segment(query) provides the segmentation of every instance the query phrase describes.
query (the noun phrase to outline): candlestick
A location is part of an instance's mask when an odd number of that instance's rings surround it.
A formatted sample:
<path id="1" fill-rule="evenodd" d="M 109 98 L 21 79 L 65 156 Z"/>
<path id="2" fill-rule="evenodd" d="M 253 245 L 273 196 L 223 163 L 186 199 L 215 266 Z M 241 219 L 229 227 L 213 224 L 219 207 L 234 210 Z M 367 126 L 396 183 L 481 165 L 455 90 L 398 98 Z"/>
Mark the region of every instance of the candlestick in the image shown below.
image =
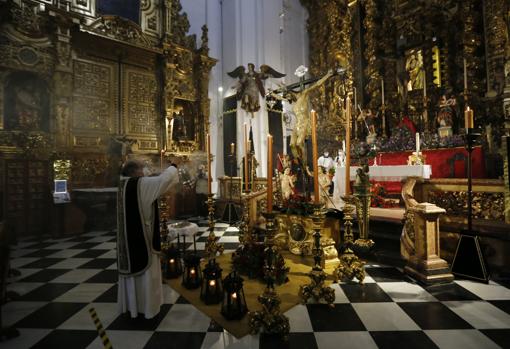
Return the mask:
<path id="1" fill-rule="evenodd" d="M 464 76 L 464 91 L 467 91 L 468 87 L 467 76 L 467 63 L 465 57 L 463 60 Z"/>
<path id="2" fill-rule="evenodd" d="M 249 154 L 248 146 L 247 129 L 247 125 L 248 124 L 244 123 L 244 149 L 245 153 L 244 160 L 244 178 L 245 186 L 245 190 L 247 193 L 249 189 L 248 186 L 248 152 Z"/>
<path id="3" fill-rule="evenodd" d="M 418 132 L 415 134 L 416 140 L 416 154 L 418 157 L 420 150 L 420 136 Z"/>
<path id="4" fill-rule="evenodd" d="M 160 170 L 163 170 L 163 158 L 165 151 L 163 148 L 160 153 Z"/>
<path id="5" fill-rule="evenodd" d="M 270 213 L 272 212 L 273 203 L 273 180 L 272 176 L 273 166 L 273 158 L 272 154 L 273 144 L 273 139 L 272 135 L 268 135 L 267 138 L 267 194 L 267 212 Z"/>
<path id="6" fill-rule="evenodd" d="M 382 105 L 386 104 L 385 103 L 384 85 L 384 80 L 385 79 L 381 78 L 381 91 Z"/>
<path id="7" fill-rule="evenodd" d="M 346 146 L 345 151 L 345 194 L 346 196 L 350 195 L 350 128 L 351 112 L 352 114 L 351 108 L 351 104 L 349 96 L 347 96 L 346 103 L 346 123 L 345 127 L 346 131 L 346 137 L 345 142 Z"/>
<path id="8" fill-rule="evenodd" d="M 468 106 L 465 111 L 465 129 L 474 128 L 474 111 Z"/>
<path id="9" fill-rule="evenodd" d="M 317 137 L 317 114 L 314 109 L 311 112 L 311 125 L 312 129 L 311 131 L 312 141 L 313 163 L 314 187 L 314 200 L 315 204 L 320 204 L 319 183 L 318 177 L 319 178 L 318 160 Z"/>
<path id="10" fill-rule="evenodd" d="M 207 161 L 208 181 L 208 194 L 211 194 L 212 192 L 212 186 L 211 167 L 211 152 L 210 150 L 211 146 L 210 142 L 211 142 L 209 133 L 207 133 L 206 138 L 206 143 Z"/>
<path id="11" fill-rule="evenodd" d="M 231 148 L 230 150 L 232 155 L 236 154 L 235 153 L 235 143 L 231 143 Z"/>

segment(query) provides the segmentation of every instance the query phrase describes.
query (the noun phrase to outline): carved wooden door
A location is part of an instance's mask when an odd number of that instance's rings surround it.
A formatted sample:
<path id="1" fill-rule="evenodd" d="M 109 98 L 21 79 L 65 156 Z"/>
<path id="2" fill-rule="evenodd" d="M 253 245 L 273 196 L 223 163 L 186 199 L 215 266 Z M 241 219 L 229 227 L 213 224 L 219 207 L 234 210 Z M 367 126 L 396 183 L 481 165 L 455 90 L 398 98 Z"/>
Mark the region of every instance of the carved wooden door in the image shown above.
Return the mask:
<path id="1" fill-rule="evenodd" d="M 36 160 L 6 160 L 5 179 L 5 204 L 6 218 L 12 225 L 16 232 L 17 236 L 34 234 L 39 235 L 47 232 L 49 220 L 48 208 L 51 203 L 50 196 L 48 162 Z"/>

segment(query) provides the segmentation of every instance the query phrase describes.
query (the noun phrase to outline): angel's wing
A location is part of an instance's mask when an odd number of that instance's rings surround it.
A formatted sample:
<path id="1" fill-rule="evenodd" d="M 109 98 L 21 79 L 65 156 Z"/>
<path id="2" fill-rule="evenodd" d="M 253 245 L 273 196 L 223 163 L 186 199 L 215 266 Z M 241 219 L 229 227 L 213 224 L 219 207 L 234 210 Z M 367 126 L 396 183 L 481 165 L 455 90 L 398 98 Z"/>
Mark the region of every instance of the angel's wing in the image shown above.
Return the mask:
<path id="1" fill-rule="evenodd" d="M 245 67 L 241 65 L 242 66 L 239 66 L 232 71 L 231 72 L 227 72 L 228 75 L 233 78 L 240 78 L 244 76 L 245 74 Z"/>
<path id="2" fill-rule="evenodd" d="M 268 65 L 261 65 L 260 68 L 260 79 L 266 79 L 270 76 L 276 78 L 280 78 L 286 76 L 286 74 L 283 74 L 275 70 Z"/>

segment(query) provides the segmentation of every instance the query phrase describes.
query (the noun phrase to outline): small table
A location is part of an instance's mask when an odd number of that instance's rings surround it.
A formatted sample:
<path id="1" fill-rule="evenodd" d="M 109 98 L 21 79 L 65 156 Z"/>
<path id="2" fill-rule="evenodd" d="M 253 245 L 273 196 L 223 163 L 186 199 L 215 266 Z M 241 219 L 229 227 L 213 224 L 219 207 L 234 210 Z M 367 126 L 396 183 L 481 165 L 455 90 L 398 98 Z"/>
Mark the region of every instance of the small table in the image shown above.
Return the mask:
<path id="1" fill-rule="evenodd" d="M 199 232 L 199 228 L 197 224 L 185 221 L 180 221 L 182 222 L 178 222 L 167 224 L 168 232 L 168 241 L 173 240 L 177 237 L 179 246 L 180 241 L 179 237 L 182 236 L 183 238 L 183 245 L 185 243 L 186 237 L 192 237 L 193 241 L 194 250 L 196 253 L 196 244 L 195 235 Z M 186 248 L 185 245 L 184 246 L 184 250 Z"/>

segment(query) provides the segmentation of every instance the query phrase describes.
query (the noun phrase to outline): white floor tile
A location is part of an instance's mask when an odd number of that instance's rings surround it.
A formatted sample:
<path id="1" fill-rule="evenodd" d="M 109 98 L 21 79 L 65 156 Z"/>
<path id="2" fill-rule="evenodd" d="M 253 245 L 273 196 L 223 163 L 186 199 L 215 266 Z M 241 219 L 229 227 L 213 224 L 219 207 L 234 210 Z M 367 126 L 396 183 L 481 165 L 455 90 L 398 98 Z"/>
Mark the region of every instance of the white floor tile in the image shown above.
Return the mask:
<path id="1" fill-rule="evenodd" d="M 237 236 L 223 236 L 219 239 L 219 243 L 239 243 L 239 237 Z"/>
<path id="2" fill-rule="evenodd" d="M 363 283 L 376 283 L 376 282 L 372 277 L 367 274 L 365 274 L 365 279 L 364 277 Z M 344 282 L 340 282 L 341 284 L 354 283 L 358 284 L 358 279 L 354 277 L 352 281 Z"/>
<path id="3" fill-rule="evenodd" d="M 476 330 L 426 330 L 425 332 L 432 340 L 436 344 L 442 349 L 456 349 L 460 348 L 465 349 L 495 349 L 500 347 L 482 333 Z"/>
<path id="4" fill-rule="evenodd" d="M 395 303 L 352 303 L 353 307 L 368 331 L 395 331 L 420 330 L 417 324 Z"/>
<path id="5" fill-rule="evenodd" d="M 205 242 L 196 242 L 196 249 L 199 250 L 204 250 L 205 248 Z M 187 251 L 193 251 L 194 249 L 194 247 L 192 243 L 187 249 Z"/>
<path id="6" fill-rule="evenodd" d="M 92 247 L 92 249 L 110 250 L 112 250 L 116 248 L 116 242 L 104 242 L 100 244 L 99 244 L 96 246 Z"/>
<path id="7" fill-rule="evenodd" d="M 202 344 L 201 349 L 259 349 L 259 336 L 249 335 L 245 336 L 240 339 L 225 331 L 223 332 L 211 332 L 207 333 Z"/>
<path id="8" fill-rule="evenodd" d="M 9 326 L 13 325 L 27 316 L 31 314 L 43 306 L 47 304 L 47 302 L 12 301 L 2 306 L 2 316 L 3 326 Z"/>
<path id="9" fill-rule="evenodd" d="M 285 314 L 289 319 L 291 331 L 294 332 L 313 332 L 312 324 L 311 323 L 306 306 L 300 304 L 288 310 Z"/>
<path id="10" fill-rule="evenodd" d="M 136 349 L 143 348 L 153 334 L 153 332 L 149 331 L 110 331 L 106 331 L 108 338 L 109 338 L 113 348 L 132 349 Z M 99 338 L 96 338 L 86 349 L 104 349 L 104 346 Z"/>
<path id="11" fill-rule="evenodd" d="M 457 280 L 456 283 L 465 288 L 479 297 L 485 300 L 510 300 L 510 289 L 495 283 L 486 284 L 478 282 L 463 280 Z"/>
<path id="12" fill-rule="evenodd" d="M 117 262 L 114 262 L 114 263 L 105 269 L 106 270 L 117 270 Z"/>
<path id="13" fill-rule="evenodd" d="M 47 258 L 71 258 L 76 255 L 80 253 L 86 251 L 83 249 L 65 249 L 60 251 L 59 251 L 47 256 Z"/>
<path id="14" fill-rule="evenodd" d="M 51 283 L 81 283 L 89 279 L 93 276 L 102 271 L 98 269 L 75 269 L 68 272 L 52 280 Z"/>
<path id="15" fill-rule="evenodd" d="M 319 349 L 378 349 L 376 344 L 369 333 L 370 332 L 354 331 L 346 331 L 344 332 L 316 332 L 314 333 L 317 344 Z"/>
<path id="16" fill-rule="evenodd" d="M 40 259 L 39 257 L 21 257 L 19 258 L 15 258 L 10 260 L 10 267 L 13 268 L 19 268 L 23 266 L 31 263 L 36 261 Z"/>
<path id="17" fill-rule="evenodd" d="M 482 301 L 449 301 L 443 303 L 454 312 L 465 320 L 474 327 L 478 329 L 487 329 L 510 328 L 510 315 L 490 303 Z"/>
<path id="18" fill-rule="evenodd" d="M 226 232 L 239 232 L 239 228 L 235 227 L 228 227 L 226 230 Z"/>
<path id="19" fill-rule="evenodd" d="M 114 284 L 102 283 L 83 283 L 78 285 L 62 295 L 55 299 L 54 302 L 81 302 L 86 303 L 91 302 L 102 294 L 110 288 Z"/>
<path id="20" fill-rule="evenodd" d="M 38 342 L 52 331 L 51 329 L 28 329 L 22 328 L 17 330 L 20 332 L 20 336 L 1 343 L 1 349 L 23 349 L 31 347 Z"/>
<path id="21" fill-rule="evenodd" d="M 111 250 L 109 251 L 104 254 L 97 257 L 98 258 L 113 258 L 111 259 L 115 258 L 116 260 L 117 256 L 117 251 L 115 250 Z"/>
<path id="22" fill-rule="evenodd" d="M 346 303 L 350 303 L 350 302 L 338 283 L 336 283 L 329 285 L 334 289 L 335 293 L 335 299 L 334 303 L 337 304 Z"/>
<path id="23" fill-rule="evenodd" d="M 193 306 L 189 304 L 174 304 L 166 316 L 161 322 L 157 330 L 158 331 L 166 331 L 189 332 L 205 332 L 209 326 L 210 322 L 209 318 L 198 310 Z"/>
<path id="24" fill-rule="evenodd" d="M 64 260 L 55 264 L 51 265 L 48 269 L 74 269 L 94 259 L 90 258 L 68 258 Z"/>
<path id="25" fill-rule="evenodd" d="M 108 232 L 106 231 L 95 231 L 91 232 L 88 232 L 80 235 L 80 237 L 94 237 L 103 235 Z"/>
<path id="26" fill-rule="evenodd" d="M 36 282 L 16 282 L 7 285 L 7 290 L 9 291 L 13 291 L 17 293 L 21 296 L 22 296 L 43 285 L 44 285 L 44 283 Z"/>
<path id="27" fill-rule="evenodd" d="M 164 283 L 163 286 L 163 291 L 164 303 L 167 304 L 173 304 L 176 302 L 180 295 L 173 289 L 167 284 Z"/>
<path id="28" fill-rule="evenodd" d="M 87 240 L 83 242 L 90 243 L 99 243 L 106 242 L 112 239 L 114 237 L 109 235 L 107 236 L 100 236 L 94 237 L 88 240 Z"/>
<path id="29" fill-rule="evenodd" d="M 59 326 L 58 329 L 77 330 L 97 330 L 94 323 L 88 310 L 93 307 L 96 311 L 97 315 L 105 329 L 119 316 L 117 303 L 91 303 L 83 308 L 77 313 L 71 317 Z"/>
<path id="30" fill-rule="evenodd" d="M 226 223 L 215 223 L 215 228 L 228 228 L 230 225 Z"/>
<path id="31" fill-rule="evenodd" d="M 44 269 L 38 268 L 19 268 L 17 269 L 21 274 L 22 275 L 12 278 L 14 280 L 21 280 L 24 278 L 43 270 Z M 9 280 L 11 280 L 10 278 Z"/>
<path id="32" fill-rule="evenodd" d="M 433 302 L 438 300 L 430 294 L 424 289 L 417 284 L 413 284 L 406 282 L 379 282 L 378 284 L 383 290 L 386 293 L 391 297 L 393 301 L 398 302 Z"/>

